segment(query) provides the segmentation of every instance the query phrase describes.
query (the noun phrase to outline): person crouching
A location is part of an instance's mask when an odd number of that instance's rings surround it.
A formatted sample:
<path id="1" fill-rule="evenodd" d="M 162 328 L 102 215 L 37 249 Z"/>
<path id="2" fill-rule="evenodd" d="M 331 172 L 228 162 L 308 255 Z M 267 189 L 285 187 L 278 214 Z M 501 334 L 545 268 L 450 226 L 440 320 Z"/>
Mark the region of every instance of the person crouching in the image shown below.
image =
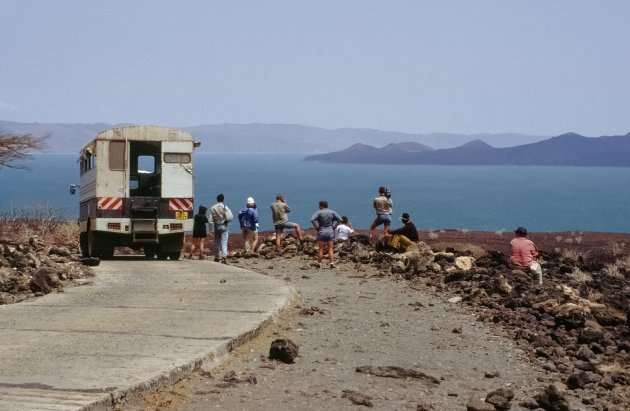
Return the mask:
<path id="1" fill-rule="evenodd" d="M 527 231 L 524 227 L 519 227 L 514 231 L 516 237 L 510 241 L 511 249 L 510 262 L 512 266 L 521 267 L 526 267 L 533 273 L 537 275 L 539 285 L 542 285 L 542 270 L 541 265 L 537 262 L 538 250 L 535 244 L 527 238 Z"/>

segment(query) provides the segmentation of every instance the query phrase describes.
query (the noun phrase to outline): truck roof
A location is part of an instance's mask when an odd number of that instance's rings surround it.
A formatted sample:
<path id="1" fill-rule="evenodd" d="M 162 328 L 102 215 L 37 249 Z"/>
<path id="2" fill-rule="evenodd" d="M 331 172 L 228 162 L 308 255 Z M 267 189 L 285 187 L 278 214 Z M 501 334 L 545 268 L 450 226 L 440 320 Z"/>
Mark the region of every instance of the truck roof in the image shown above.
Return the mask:
<path id="1" fill-rule="evenodd" d="M 185 131 L 174 128 L 150 125 L 132 125 L 113 128 L 100 132 L 91 140 L 87 144 L 81 148 L 80 153 L 83 153 L 86 149 L 91 148 L 89 151 L 93 151 L 93 146 L 96 140 L 123 140 L 146 141 L 193 141 L 192 135 Z"/>

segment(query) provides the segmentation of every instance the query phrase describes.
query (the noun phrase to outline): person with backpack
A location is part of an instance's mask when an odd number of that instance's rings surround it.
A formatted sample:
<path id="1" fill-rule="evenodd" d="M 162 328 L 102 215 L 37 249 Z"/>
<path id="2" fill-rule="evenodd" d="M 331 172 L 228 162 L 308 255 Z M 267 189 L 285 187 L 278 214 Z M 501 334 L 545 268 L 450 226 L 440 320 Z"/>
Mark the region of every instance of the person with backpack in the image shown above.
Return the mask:
<path id="1" fill-rule="evenodd" d="M 255 252 L 258 240 L 258 224 L 259 218 L 256 204 L 254 198 L 248 197 L 246 201 L 246 206 L 239 211 L 238 216 L 239 221 L 242 232 L 244 244 L 245 244 L 245 252 Z"/>

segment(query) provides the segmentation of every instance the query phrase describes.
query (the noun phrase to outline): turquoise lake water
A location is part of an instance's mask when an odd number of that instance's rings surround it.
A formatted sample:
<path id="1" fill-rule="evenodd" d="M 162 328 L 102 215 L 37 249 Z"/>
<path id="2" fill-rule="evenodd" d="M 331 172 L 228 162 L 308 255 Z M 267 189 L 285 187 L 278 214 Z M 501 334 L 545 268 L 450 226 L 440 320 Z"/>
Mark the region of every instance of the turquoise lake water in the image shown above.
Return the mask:
<path id="1" fill-rule="evenodd" d="M 203 154 L 195 156 L 195 204 L 212 205 L 218 192 L 225 193 L 227 205 L 236 213 L 250 195 L 256 199 L 261 215 L 261 229 L 272 229 L 270 205 L 278 192 L 284 193 L 291 208 L 290 220 L 309 227 L 309 218 L 317 209 L 317 202 L 322 199 L 328 200 L 331 208 L 340 214 L 348 216 L 356 228 L 367 228 L 375 216 L 371 204 L 379 185 L 387 186 L 393 194 L 395 216 L 408 211 L 419 229 L 511 230 L 520 225 L 531 231 L 577 231 L 630 232 L 630 168 L 471 166 L 400 166 L 325 164 L 301 161 L 304 155 L 286 154 L 240 154 L 224 155 Z M 31 208 L 43 205 L 52 206 L 71 220 L 78 216 L 78 196 L 69 195 L 68 186 L 79 181 L 76 155 L 49 154 L 39 155 L 27 162 L 33 171 L 0 168 L 0 213 L 15 208 Z M 392 226 L 402 225 L 396 219 Z"/>

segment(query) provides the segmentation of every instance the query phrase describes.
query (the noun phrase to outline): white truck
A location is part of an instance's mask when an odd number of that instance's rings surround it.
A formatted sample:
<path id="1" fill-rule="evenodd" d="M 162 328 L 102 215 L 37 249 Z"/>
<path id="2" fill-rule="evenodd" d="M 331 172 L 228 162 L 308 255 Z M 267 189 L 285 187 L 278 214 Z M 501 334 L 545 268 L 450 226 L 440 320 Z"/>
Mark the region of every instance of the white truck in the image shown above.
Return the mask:
<path id="1" fill-rule="evenodd" d="M 157 126 L 126 126 L 109 129 L 98 134 L 80 150 L 80 208 L 79 212 L 80 244 L 83 256 L 106 258 L 113 256 L 114 248 L 124 246 L 138 250 L 143 247 L 145 257 L 176 260 L 180 258 L 184 242 L 184 232 L 192 230 L 193 219 L 194 148 L 199 146 L 189 133 L 176 129 Z M 71 186 L 72 194 L 75 189 Z"/>

